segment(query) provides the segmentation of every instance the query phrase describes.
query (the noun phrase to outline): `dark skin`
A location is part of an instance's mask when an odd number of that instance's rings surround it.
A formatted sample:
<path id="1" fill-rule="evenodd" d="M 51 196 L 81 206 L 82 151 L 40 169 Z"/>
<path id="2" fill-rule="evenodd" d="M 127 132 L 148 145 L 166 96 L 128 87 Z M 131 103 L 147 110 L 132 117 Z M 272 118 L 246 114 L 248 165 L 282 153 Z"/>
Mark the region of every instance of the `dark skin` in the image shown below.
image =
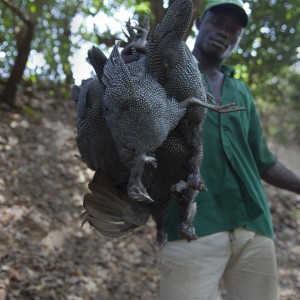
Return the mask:
<path id="1" fill-rule="evenodd" d="M 210 10 L 201 18 L 199 17 L 196 21 L 198 32 L 193 52 L 196 59 L 197 59 L 202 70 L 206 76 L 211 89 L 211 92 L 215 99 L 220 99 L 222 91 L 224 76 L 220 70 L 221 66 L 224 62 L 231 54 L 236 47 L 241 37 L 243 29 L 238 18 L 233 12 L 227 11 L 220 12 Z M 274 186 L 300 194 L 300 177 L 287 168 L 286 166 L 279 161 L 277 161 L 275 165 L 261 175 L 261 178 L 268 183 Z"/>
<path id="2" fill-rule="evenodd" d="M 239 41 L 242 31 L 242 27 L 234 14 L 229 12 L 225 14 L 208 11 L 203 18 L 199 17 L 196 21 L 198 32 L 193 52 L 207 78 L 213 95 L 215 99 L 219 99 L 221 95 L 224 76 L 220 69 L 222 64 L 232 53 Z"/>

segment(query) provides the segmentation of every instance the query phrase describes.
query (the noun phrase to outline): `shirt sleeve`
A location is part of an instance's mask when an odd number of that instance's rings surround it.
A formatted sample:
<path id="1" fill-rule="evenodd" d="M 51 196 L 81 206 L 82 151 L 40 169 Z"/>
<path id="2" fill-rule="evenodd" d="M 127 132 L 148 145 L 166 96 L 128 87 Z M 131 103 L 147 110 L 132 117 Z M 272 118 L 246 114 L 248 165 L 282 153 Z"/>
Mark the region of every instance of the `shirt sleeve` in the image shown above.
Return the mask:
<path id="1" fill-rule="evenodd" d="M 252 153 L 260 175 L 270 169 L 277 161 L 277 157 L 269 150 L 264 136 L 263 131 L 259 117 L 252 95 L 249 90 L 250 99 L 250 103 L 249 107 L 250 113 L 250 119 L 248 136 L 248 140 Z"/>

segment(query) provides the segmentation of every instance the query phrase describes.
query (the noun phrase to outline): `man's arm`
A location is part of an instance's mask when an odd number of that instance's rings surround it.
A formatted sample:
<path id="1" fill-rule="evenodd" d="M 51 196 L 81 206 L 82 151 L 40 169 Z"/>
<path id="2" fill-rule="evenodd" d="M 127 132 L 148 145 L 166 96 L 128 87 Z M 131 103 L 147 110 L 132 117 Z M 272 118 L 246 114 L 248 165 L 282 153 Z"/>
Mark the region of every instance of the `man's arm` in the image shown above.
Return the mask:
<path id="1" fill-rule="evenodd" d="M 266 182 L 276 187 L 280 188 L 300 194 L 300 177 L 297 175 L 283 164 L 279 161 L 277 161 L 272 167 L 261 175 L 261 178 Z"/>

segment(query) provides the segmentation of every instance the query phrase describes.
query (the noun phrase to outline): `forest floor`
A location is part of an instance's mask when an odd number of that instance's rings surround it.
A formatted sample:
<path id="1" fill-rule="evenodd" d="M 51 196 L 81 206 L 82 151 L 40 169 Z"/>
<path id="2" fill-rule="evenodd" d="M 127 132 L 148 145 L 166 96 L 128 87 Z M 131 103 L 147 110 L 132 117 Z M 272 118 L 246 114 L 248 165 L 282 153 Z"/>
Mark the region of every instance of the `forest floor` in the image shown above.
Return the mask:
<path id="1" fill-rule="evenodd" d="M 82 198 L 87 191 L 87 184 L 93 174 L 73 155 L 78 153 L 75 140 L 75 108 L 72 101 L 50 99 L 40 94 L 36 96 L 23 96 L 22 101 L 25 108 L 21 111 L 10 111 L 0 110 L 0 300 L 54 299 L 83 300 L 106 300 L 110 299 L 123 300 L 156 300 L 159 278 L 159 252 L 154 243 L 155 229 L 152 221 L 127 237 L 120 239 L 109 239 L 98 234 L 86 225 L 81 228 Z M 300 199 L 297 195 L 265 185 L 273 216 L 276 239 L 280 292 L 280 300 L 300 299 Z M 273 148 L 280 158 L 296 171 L 300 172 L 299 149 L 292 149 L 273 144 Z"/>

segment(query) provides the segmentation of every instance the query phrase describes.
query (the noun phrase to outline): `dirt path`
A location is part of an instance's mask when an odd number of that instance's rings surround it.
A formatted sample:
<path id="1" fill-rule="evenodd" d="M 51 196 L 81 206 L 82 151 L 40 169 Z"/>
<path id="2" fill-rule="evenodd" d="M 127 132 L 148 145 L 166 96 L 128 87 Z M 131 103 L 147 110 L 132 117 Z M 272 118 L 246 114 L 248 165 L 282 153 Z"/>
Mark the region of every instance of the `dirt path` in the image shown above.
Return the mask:
<path id="1" fill-rule="evenodd" d="M 99 235 L 87 226 L 80 230 L 82 206 L 82 197 L 87 190 L 87 183 L 93 174 L 73 156 L 77 151 L 75 143 L 75 113 L 73 103 L 69 101 L 46 99 L 31 97 L 30 102 L 32 108 L 26 107 L 26 113 L 0 111 L 0 296 L 0 300 L 9 299 L 54 299 L 83 300 L 95 299 L 100 300 L 112 299 L 121 300 L 155 300 L 159 276 L 158 268 L 159 262 L 158 252 L 153 243 L 155 232 L 152 221 L 125 239 L 112 240 Z M 300 289 L 300 245 L 299 240 L 300 226 L 300 198 L 291 193 L 280 191 L 267 186 L 275 227 L 280 279 L 280 300 L 299 299 Z"/>

